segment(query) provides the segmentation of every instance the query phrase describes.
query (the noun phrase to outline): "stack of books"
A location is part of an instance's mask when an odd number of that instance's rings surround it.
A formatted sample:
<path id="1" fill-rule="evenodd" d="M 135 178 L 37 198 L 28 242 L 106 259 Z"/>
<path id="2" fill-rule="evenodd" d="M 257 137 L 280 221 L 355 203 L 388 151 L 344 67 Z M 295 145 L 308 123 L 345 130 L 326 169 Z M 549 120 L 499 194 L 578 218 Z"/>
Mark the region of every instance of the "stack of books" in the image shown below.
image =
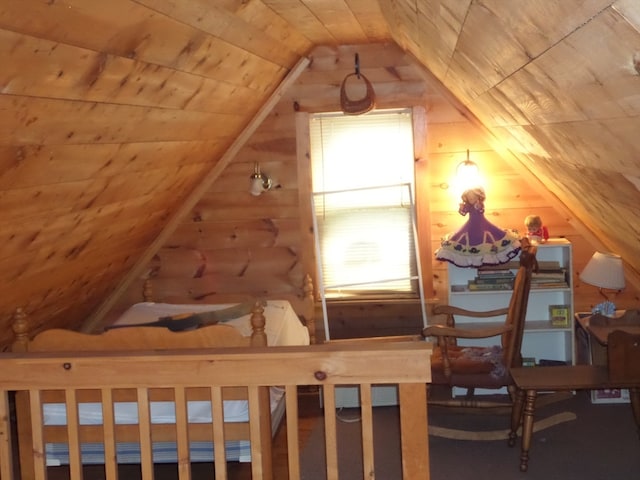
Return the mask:
<path id="1" fill-rule="evenodd" d="M 532 288 L 568 288 L 567 277 L 567 272 L 565 268 L 561 268 L 558 262 L 539 262 L 539 271 L 532 274 Z"/>
<path id="2" fill-rule="evenodd" d="M 513 288 L 514 274 L 512 270 L 506 269 L 479 269 L 474 280 L 469 280 L 468 285 L 468 289 L 471 291 L 506 290 L 510 290 Z"/>

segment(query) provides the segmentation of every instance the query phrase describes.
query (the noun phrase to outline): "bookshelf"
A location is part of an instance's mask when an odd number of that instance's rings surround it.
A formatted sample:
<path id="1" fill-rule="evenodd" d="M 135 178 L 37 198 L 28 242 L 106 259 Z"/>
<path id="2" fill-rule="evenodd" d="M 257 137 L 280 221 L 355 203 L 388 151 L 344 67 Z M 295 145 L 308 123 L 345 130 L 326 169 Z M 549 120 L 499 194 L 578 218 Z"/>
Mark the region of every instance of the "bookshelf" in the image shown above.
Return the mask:
<path id="1" fill-rule="evenodd" d="M 542 361 L 561 362 L 568 364 L 575 364 L 575 340 L 572 277 L 572 245 L 568 240 L 560 238 L 551 238 L 546 242 L 538 245 L 537 257 L 541 273 L 534 276 L 528 304 L 522 350 L 523 357 L 538 364 Z M 490 310 L 506 307 L 511 297 L 511 285 L 509 281 L 516 273 L 520 261 L 516 258 L 513 262 L 496 267 L 462 268 L 448 264 L 449 304 L 471 310 Z M 467 327 L 473 324 L 479 327 L 487 326 L 488 322 L 480 322 L 472 317 L 456 316 L 456 324 Z M 493 345 L 497 341 L 493 339 L 459 341 L 459 345 Z M 496 323 L 501 323 L 501 319 L 497 319 Z"/>

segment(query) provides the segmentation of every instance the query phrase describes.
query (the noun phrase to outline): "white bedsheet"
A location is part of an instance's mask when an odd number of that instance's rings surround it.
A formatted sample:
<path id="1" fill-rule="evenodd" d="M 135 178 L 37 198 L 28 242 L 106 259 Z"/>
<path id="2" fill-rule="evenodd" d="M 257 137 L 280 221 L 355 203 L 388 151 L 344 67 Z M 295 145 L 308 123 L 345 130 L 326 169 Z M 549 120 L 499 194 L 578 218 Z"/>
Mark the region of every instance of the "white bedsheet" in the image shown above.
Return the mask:
<path id="1" fill-rule="evenodd" d="M 289 302 L 285 300 L 268 300 L 264 310 L 266 321 L 265 330 L 268 346 L 308 345 L 310 341 L 308 329 L 302 324 Z M 159 317 L 176 315 L 181 313 L 204 312 L 227 308 L 238 304 L 174 304 L 143 302 L 134 305 L 127 310 L 122 315 L 114 324 L 119 325 L 132 325 L 156 321 Z M 249 314 L 235 319 L 224 322 L 235 327 L 245 336 L 250 336 L 252 332 Z"/>

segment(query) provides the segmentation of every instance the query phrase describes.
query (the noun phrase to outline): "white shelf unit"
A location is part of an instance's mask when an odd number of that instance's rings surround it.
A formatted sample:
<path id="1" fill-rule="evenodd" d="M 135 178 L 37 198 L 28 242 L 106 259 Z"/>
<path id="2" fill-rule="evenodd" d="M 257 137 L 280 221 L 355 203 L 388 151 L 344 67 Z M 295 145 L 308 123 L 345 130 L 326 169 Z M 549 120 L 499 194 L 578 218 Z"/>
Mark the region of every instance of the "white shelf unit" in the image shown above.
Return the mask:
<path id="1" fill-rule="evenodd" d="M 534 285 L 531 290 L 528 303 L 522 349 L 523 357 L 535 358 L 536 364 L 543 360 L 562 361 L 568 364 L 575 364 L 575 341 L 572 272 L 572 245 L 567 239 L 557 238 L 538 245 L 537 258 L 542 268 L 555 261 L 565 272 L 567 287 L 538 288 Z M 477 277 L 477 268 L 462 268 L 449 264 L 448 271 L 449 293 L 449 304 L 471 310 L 489 310 L 507 307 L 513 291 L 509 290 L 470 291 L 466 287 L 470 281 Z M 565 305 L 568 309 L 568 327 L 558 327 L 551 324 L 549 307 L 553 305 Z M 456 316 L 456 325 L 468 327 L 472 324 L 481 328 L 491 323 L 469 317 Z M 496 345 L 497 338 L 478 340 L 459 340 L 459 345 Z M 495 323 L 502 323 L 502 318 Z"/>

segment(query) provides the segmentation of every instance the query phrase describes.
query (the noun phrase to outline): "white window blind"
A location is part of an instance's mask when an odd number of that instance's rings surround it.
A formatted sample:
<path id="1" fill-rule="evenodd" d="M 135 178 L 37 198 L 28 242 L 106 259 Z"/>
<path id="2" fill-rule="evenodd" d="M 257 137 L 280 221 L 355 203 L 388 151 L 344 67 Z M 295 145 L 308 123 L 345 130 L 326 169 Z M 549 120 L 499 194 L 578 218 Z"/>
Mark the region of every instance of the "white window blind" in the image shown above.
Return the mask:
<path id="1" fill-rule="evenodd" d="M 338 114 L 323 114 L 312 117 L 310 125 L 314 206 L 317 226 L 324 290 L 327 297 L 374 296 L 378 298 L 393 295 L 416 296 L 419 288 L 418 281 L 413 212 L 413 146 L 411 113 L 406 110 L 372 112 L 358 117 Z"/>

